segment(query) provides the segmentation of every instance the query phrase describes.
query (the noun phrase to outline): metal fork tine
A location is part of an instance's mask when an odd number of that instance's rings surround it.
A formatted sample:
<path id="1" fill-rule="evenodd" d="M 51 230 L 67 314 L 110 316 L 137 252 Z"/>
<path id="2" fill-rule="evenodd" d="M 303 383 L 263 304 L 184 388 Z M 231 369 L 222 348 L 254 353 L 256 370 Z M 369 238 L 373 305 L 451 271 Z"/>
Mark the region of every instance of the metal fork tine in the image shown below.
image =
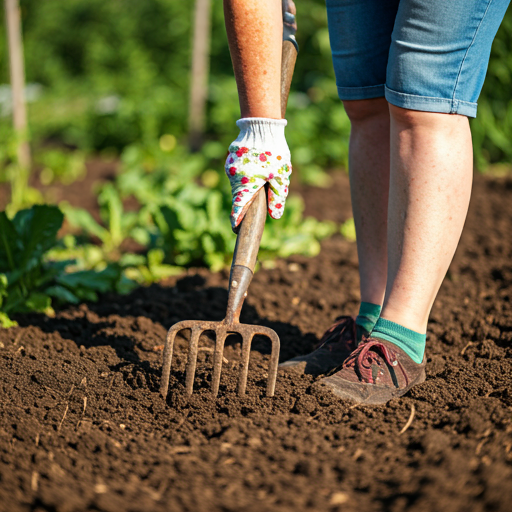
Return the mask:
<path id="1" fill-rule="evenodd" d="M 219 389 L 221 373 L 222 369 L 223 357 L 224 346 L 227 334 L 225 329 L 219 329 L 215 331 L 216 336 L 213 367 L 212 388 L 212 393 L 215 398 L 217 397 Z"/>
<path id="2" fill-rule="evenodd" d="M 170 373 L 173 353 L 174 343 L 176 335 L 178 330 L 171 328 L 168 332 L 163 355 L 163 359 L 162 378 L 161 382 L 160 391 L 161 396 L 165 399 L 167 398 L 170 377 Z"/>
<path id="3" fill-rule="evenodd" d="M 247 378 L 249 366 L 250 352 L 253 337 L 255 333 L 250 333 L 249 335 L 243 334 L 242 351 L 242 355 L 240 365 L 240 371 L 238 385 L 238 396 L 242 396 L 246 393 Z"/>
<path id="4" fill-rule="evenodd" d="M 238 396 L 243 396 L 246 391 L 251 347 L 254 335 L 258 334 L 267 337 L 271 340 L 272 346 L 268 372 L 266 395 L 270 397 L 274 396 L 277 376 L 280 344 L 278 335 L 272 329 L 261 326 L 250 326 L 236 322 L 230 325 L 223 322 L 182 321 L 171 327 L 167 334 L 163 355 L 162 375 L 160 389 L 161 396 L 166 400 L 169 390 L 170 374 L 176 335 L 183 330 L 191 330 L 186 369 L 186 392 L 188 396 L 192 395 L 197 362 L 200 335 L 206 331 L 214 331 L 216 336 L 213 362 L 212 393 L 215 398 L 218 394 L 221 374 L 225 340 L 229 334 L 238 334 L 242 336 L 242 351 L 240 363 L 240 370 L 237 387 Z"/>
<path id="5" fill-rule="evenodd" d="M 193 391 L 193 386 L 196 368 L 199 340 L 202 330 L 200 326 L 194 326 L 191 330 L 191 336 L 189 346 L 188 357 L 186 369 L 186 392 L 189 397 Z"/>
<path id="6" fill-rule="evenodd" d="M 270 339 L 272 344 L 271 354 L 271 358 L 269 364 L 268 376 L 267 385 L 267 391 L 266 393 L 268 397 L 273 397 L 275 390 L 277 376 L 280 348 L 280 341 L 278 335 L 273 331 L 271 331 L 267 334 Z"/>

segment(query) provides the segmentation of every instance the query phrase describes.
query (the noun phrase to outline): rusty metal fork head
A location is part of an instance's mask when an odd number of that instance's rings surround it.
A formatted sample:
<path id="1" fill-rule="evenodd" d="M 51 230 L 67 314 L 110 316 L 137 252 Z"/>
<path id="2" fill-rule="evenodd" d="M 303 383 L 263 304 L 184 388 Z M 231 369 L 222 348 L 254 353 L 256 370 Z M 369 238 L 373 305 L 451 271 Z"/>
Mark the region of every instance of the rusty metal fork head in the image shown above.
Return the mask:
<path id="1" fill-rule="evenodd" d="M 208 321 L 183 321 L 176 324 L 169 329 L 163 355 L 164 361 L 160 391 L 163 397 L 167 397 L 175 337 L 181 331 L 187 329 L 191 330 L 185 380 L 186 392 L 189 397 L 192 393 L 197 361 L 199 339 L 202 333 L 212 330 L 215 334 L 215 344 L 213 360 L 213 373 L 211 389 L 214 397 L 218 394 L 222 368 L 225 339 L 231 334 L 238 334 L 242 336 L 242 352 L 237 390 L 239 396 L 243 396 L 246 390 L 250 353 L 252 341 L 255 335 L 267 336 L 271 340 L 272 346 L 271 357 L 269 367 L 266 394 L 271 398 L 274 394 L 277 375 L 280 343 L 278 335 L 271 329 L 263 326 L 243 324 L 238 322 L 228 324 L 225 320 L 220 322 Z"/>

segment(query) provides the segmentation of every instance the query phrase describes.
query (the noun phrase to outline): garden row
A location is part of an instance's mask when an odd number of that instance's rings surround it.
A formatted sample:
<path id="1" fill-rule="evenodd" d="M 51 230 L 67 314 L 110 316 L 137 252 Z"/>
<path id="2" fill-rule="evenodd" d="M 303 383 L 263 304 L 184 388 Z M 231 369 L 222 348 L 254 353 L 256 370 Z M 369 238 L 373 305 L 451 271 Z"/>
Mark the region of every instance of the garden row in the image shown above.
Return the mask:
<path id="1" fill-rule="evenodd" d="M 164 137 L 153 147 L 130 146 L 123 153 L 120 171 L 114 180 L 101 184 L 96 190 L 100 216 L 98 220 L 85 209 L 74 207 L 64 201 L 57 206 L 38 205 L 15 212 L 8 207 L 0 216 L 0 318 L 4 326 L 12 325 L 12 314 L 33 311 L 52 313 L 52 304 L 95 301 L 100 293 L 110 291 L 127 292 L 137 285 L 146 285 L 180 273 L 188 266 L 206 266 L 215 272 L 230 264 L 235 238 L 230 226 L 231 197 L 228 180 L 220 178 L 219 172 L 206 169 L 204 156 L 188 154 L 169 137 Z M 320 249 L 319 241 L 341 228 L 333 222 L 323 222 L 303 216 L 303 202 L 300 196 L 291 196 L 281 221 L 267 223 L 258 259 L 265 265 L 272 265 L 272 259 L 293 254 L 316 255 Z M 354 237 L 353 226 L 350 222 L 341 226 L 342 232 L 347 238 Z"/>

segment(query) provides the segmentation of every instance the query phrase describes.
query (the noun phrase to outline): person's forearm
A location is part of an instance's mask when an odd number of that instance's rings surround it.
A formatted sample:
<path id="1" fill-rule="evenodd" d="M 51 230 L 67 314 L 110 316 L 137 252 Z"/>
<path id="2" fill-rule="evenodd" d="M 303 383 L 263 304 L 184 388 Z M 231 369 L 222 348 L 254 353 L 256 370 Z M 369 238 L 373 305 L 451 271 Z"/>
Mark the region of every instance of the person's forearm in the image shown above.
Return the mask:
<path id="1" fill-rule="evenodd" d="M 280 94 L 281 59 L 282 47 L 282 13 L 281 0 L 259 0 L 255 2 L 246 0 L 224 0 L 224 7 L 225 19 L 230 51 L 238 89 L 241 112 L 242 117 L 261 117 L 277 119 L 281 119 Z"/>

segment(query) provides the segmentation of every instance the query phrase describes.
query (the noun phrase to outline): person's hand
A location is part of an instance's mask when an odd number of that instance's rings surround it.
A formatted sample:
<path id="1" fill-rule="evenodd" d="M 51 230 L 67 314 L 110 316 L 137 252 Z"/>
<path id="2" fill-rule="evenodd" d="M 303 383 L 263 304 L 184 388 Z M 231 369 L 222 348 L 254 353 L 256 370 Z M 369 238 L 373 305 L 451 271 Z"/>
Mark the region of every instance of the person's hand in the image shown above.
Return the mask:
<path id="1" fill-rule="evenodd" d="M 295 17 L 296 15 L 296 6 L 292 0 L 282 0 L 283 24 L 284 22 L 285 27 L 292 31 L 293 34 L 295 34 L 297 30 L 297 25 Z M 293 18 L 286 15 L 286 13 L 293 15 Z"/>
<path id="2" fill-rule="evenodd" d="M 233 199 L 231 217 L 232 229 L 236 231 L 257 192 L 268 183 L 268 212 L 272 218 L 278 219 L 283 215 L 292 169 L 290 158 L 290 152 L 284 134 L 284 129 L 287 123 L 285 119 L 245 118 L 240 120 L 236 123 L 240 130 L 240 134 L 230 146 L 225 166 L 225 170 L 231 184 Z"/>

